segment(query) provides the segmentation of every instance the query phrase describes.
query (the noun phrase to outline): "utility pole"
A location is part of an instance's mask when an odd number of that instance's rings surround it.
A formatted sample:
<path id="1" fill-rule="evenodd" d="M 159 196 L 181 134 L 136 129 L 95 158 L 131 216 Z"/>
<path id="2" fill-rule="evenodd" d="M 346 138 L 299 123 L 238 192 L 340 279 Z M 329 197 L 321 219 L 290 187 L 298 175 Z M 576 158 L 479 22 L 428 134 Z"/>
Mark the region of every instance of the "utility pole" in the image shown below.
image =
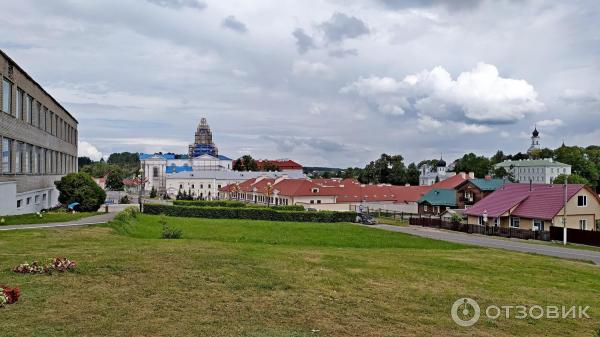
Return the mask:
<path id="1" fill-rule="evenodd" d="M 565 175 L 564 192 L 564 197 L 563 218 L 563 245 L 567 246 L 567 229 L 566 225 L 567 217 L 567 205 L 568 189 L 567 178 Z"/>

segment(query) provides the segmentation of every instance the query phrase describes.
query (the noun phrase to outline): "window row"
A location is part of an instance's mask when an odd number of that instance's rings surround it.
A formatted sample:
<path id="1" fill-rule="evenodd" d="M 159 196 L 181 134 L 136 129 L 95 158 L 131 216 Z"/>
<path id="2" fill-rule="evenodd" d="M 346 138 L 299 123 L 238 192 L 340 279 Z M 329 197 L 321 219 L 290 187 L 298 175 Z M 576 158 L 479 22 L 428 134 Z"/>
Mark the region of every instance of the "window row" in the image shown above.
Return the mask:
<path id="1" fill-rule="evenodd" d="M 47 195 L 48 194 L 45 193 L 41 194 L 35 195 L 34 200 L 34 202 L 37 206 L 41 202 L 45 203 L 47 199 Z M 19 199 L 15 202 L 17 202 L 17 208 L 19 209 L 23 207 L 24 205 L 24 199 Z M 32 197 L 27 197 L 25 200 L 27 206 L 31 205 L 32 201 Z"/>
<path id="2" fill-rule="evenodd" d="M 13 96 L 13 83 L 3 77 L 2 86 L 2 111 L 18 119 L 49 133 L 71 144 L 77 144 L 77 131 L 75 127 L 71 125 L 57 114 L 51 111 L 20 88 L 16 88 L 16 101 L 14 105 L 14 111 L 12 102 Z"/>
<path id="3" fill-rule="evenodd" d="M 7 138 L 2 138 L 1 147 L 2 159 L 1 157 L 2 170 L 2 174 L 66 174 L 71 172 L 75 172 L 77 164 L 77 157 L 51 150 Z"/>

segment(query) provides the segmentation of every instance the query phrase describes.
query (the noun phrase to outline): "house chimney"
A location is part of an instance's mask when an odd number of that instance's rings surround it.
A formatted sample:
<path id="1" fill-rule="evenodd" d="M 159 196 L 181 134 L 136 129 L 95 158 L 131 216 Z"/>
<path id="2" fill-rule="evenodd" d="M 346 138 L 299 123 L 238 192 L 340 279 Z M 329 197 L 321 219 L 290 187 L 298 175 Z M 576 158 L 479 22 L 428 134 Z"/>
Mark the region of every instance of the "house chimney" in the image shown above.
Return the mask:
<path id="1" fill-rule="evenodd" d="M 410 183 L 406 183 L 405 186 L 407 187 L 411 186 Z"/>
<path id="2" fill-rule="evenodd" d="M 486 175 L 485 178 L 485 180 L 489 180 L 488 181 L 492 179 L 493 178 L 489 175 Z"/>
<path id="3" fill-rule="evenodd" d="M 533 181 L 531 178 L 529 181 L 530 185 L 529 183 L 530 187 L 529 185 L 529 191 L 532 192 L 532 187 Z"/>
<path id="4" fill-rule="evenodd" d="M 468 175 L 469 175 L 469 179 L 474 179 L 475 177 L 474 172 L 469 172 Z"/>
<path id="5" fill-rule="evenodd" d="M 274 184 L 276 184 L 284 180 L 288 179 L 288 175 L 286 174 L 284 174 L 282 175 L 275 180 Z"/>
<path id="6" fill-rule="evenodd" d="M 460 172 L 461 177 L 464 179 L 466 179 L 466 173 L 464 172 Z"/>

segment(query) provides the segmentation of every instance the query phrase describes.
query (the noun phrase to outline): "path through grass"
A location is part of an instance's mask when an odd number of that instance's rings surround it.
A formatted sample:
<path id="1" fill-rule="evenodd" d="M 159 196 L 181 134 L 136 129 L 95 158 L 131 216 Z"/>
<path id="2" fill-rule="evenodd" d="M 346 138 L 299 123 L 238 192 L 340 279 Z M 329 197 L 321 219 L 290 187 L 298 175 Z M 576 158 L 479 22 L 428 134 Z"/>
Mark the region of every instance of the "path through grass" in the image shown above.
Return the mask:
<path id="1" fill-rule="evenodd" d="M 109 226 L 67 229 L 29 230 L 0 233 L 0 283 L 21 286 L 23 294 L 19 303 L 0 309 L 2 320 L 0 336 L 463 336 L 592 336 L 600 325 L 600 269 L 588 264 L 532 255 L 458 245 L 348 224 L 276 223 L 261 221 L 166 218 L 170 226 L 183 229 L 184 240 L 160 240 L 159 216 L 138 216 L 138 220 L 115 230 Z M 592 320 L 518 320 L 514 319 L 482 320 L 472 328 L 460 328 L 451 321 L 449 312 L 453 301 L 464 296 L 472 297 L 482 305 L 590 305 Z M 16 275 L 8 269 L 22 261 L 64 255 L 79 261 L 76 273 L 48 276 Z"/>

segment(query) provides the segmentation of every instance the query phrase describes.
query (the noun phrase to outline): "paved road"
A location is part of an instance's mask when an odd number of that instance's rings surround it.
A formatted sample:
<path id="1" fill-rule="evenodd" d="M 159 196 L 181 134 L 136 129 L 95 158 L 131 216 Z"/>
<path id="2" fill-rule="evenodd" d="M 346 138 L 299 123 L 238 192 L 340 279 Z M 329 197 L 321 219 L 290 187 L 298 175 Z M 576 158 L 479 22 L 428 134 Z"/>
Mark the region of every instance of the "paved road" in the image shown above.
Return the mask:
<path id="1" fill-rule="evenodd" d="M 51 228 L 70 227 L 91 225 L 107 223 L 113 219 L 117 213 L 106 213 L 99 215 L 88 217 L 73 221 L 69 222 L 54 223 L 36 224 L 12 225 L 4 226 L 0 226 L 0 231 L 11 230 L 25 229 L 46 228 Z"/>
<path id="2" fill-rule="evenodd" d="M 494 248 L 552 256 L 569 259 L 585 260 L 592 261 L 600 266 L 600 252 L 588 250 L 558 247 L 541 244 L 531 243 L 524 241 L 509 240 L 480 235 L 469 234 L 458 232 L 453 232 L 429 228 L 414 226 L 403 227 L 380 224 L 369 227 L 374 227 L 386 230 L 406 233 L 418 236 L 447 241 L 486 247 Z"/>

